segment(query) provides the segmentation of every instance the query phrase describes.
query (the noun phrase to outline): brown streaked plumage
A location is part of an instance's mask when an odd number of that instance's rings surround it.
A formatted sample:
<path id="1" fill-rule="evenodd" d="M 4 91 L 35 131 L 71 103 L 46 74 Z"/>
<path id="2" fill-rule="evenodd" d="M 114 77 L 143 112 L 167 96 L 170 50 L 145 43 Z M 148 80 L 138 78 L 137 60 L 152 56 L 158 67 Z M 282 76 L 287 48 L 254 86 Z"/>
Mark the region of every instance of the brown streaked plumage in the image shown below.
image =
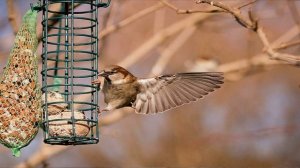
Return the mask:
<path id="1" fill-rule="evenodd" d="M 111 65 L 100 72 L 97 80 L 93 81 L 93 84 L 98 84 L 102 91 L 103 92 L 105 101 L 108 105 L 104 110 L 108 111 L 128 106 L 133 107 L 137 113 L 146 114 L 153 114 L 165 111 L 199 99 L 218 88 L 223 82 L 223 73 L 217 72 L 202 72 L 180 73 L 172 75 L 163 75 L 152 78 L 144 79 L 139 79 L 122 67 L 115 65 Z"/>

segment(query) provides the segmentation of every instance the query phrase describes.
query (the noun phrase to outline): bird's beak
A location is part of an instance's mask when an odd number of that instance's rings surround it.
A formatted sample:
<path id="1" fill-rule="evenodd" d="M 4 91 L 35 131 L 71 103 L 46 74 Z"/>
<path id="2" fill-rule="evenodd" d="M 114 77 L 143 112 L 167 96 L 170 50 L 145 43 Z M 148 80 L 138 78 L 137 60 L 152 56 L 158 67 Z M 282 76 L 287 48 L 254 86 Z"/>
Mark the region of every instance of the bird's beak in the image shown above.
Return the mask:
<path id="1" fill-rule="evenodd" d="M 98 75 L 98 76 L 107 77 L 109 76 L 109 73 L 105 72 L 107 71 L 102 70 Z"/>

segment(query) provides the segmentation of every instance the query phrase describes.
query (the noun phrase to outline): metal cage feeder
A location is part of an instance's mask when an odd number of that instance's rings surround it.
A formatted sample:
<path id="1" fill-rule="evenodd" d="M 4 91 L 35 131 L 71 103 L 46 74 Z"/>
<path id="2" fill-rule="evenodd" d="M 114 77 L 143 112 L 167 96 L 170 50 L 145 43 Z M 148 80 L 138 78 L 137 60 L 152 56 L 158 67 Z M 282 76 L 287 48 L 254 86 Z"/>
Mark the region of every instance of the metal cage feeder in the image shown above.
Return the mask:
<path id="1" fill-rule="evenodd" d="M 41 9 L 43 13 L 42 17 L 43 35 L 42 40 L 43 44 L 42 57 L 43 65 L 41 73 L 42 75 L 43 109 L 43 116 L 44 142 L 49 144 L 58 145 L 69 145 L 92 144 L 98 143 L 99 139 L 98 114 L 98 89 L 90 83 L 97 78 L 98 70 L 98 7 L 108 7 L 110 1 L 104 3 L 98 0 L 40 0 L 41 5 Z M 75 9 L 77 6 L 80 10 Z"/>

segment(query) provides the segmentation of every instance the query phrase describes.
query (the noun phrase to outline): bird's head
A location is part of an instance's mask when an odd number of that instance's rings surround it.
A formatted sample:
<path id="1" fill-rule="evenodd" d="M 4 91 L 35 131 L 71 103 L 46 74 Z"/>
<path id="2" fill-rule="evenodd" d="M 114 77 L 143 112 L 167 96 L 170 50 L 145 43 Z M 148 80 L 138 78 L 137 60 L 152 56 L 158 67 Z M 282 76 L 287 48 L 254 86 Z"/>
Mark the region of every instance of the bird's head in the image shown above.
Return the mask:
<path id="1" fill-rule="evenodd" d="M 115 65 L 110 65 L 102 70 L 98 75 L 98 76 L 103 77 L 108 81 L 109 81 L 113 84 L 123 84 L 132 82 L 136 80 L 136 77 L 132 75 L 132 74 L 122 67 Z"/>

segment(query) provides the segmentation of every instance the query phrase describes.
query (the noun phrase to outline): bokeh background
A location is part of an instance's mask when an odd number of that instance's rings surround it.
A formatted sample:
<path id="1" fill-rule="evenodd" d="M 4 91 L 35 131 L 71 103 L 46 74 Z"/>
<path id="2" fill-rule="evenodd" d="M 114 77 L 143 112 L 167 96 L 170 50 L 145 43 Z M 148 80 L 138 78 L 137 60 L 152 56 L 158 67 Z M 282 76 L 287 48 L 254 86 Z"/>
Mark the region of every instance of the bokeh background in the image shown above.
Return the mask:
<path id="1" fill-rule="evenodd" d="M 111 64 L 119 64 L 123 65 L 139 77 L 193 71 L 225 71 L 225 84 L 218 90 L 199 101 L 160 114 L 148 116 L 131 113 L 125 115 L 100 127 L 101 135 L 100 141 L 97 145 L 73 146 L 66 148 L 44 145 L 42 130 L 29 146 L 22 150 L 22 156 L 18 158 L 13 157 L 8 149 L 0 145 L 0 167 L 13 167 L 17 166 L 36 167 L 200 167 L 207 168 L 256 167 L 300 167 L 300 75 L 298 67 L 279 61 L 269 61 L 269 57 L 263 52 L 264 47 L 256 33 L 243 27 L 230 15 L 226 13 L 206 14 L 201 13 L 187 14 L 178 14 L 168 6 L 160 4 L 158 0 L 112 0 L 110 8 L 105 9 L 101 8 L 99 14 L 100 32 L 127 19 L 148 8 L 155 8 L 146 15 L 102 37 L 99 44 L 100 54 L 100 67 Z M 243 14 L 247 17 L 247 11 L 251 9 L 265 31 L 270 42 L 278 46 L 284 43 L 300 40 L 300 0 L 258 0 L 251 5 L 242 8 Z M 7 1 L 0 0 L 0 14 L 0 72 L 4 68 L 15 36 L 8 18 Z M 191 0 L 167 0 L 173 5 L 181 9 L 201 9 L 205 10 L 210 7 L 204 4 L 197 4 Z M 21 23 L 21 18 L 33 0 L 14 0 L 15 17 L 18 27 Z M 218 0 L 226 5 L 237 6 L 251 0 Z M 295 45 L 280 51 L 296 55 L 300 53 L 300 46 Z M 100 120 L 112 114 L 121 112 L 101 113 Z M 254 61 L 256 57 L 262 58 L 262 63 Z M 41 32 L 41 27 L 39 23 L 37 32 Z M 41 54 L 41 43 L 37 53 Z M 174 28 L 179 30 L 170 33 Z M 101 107 L 105 106 L 101 100 Z"/>

